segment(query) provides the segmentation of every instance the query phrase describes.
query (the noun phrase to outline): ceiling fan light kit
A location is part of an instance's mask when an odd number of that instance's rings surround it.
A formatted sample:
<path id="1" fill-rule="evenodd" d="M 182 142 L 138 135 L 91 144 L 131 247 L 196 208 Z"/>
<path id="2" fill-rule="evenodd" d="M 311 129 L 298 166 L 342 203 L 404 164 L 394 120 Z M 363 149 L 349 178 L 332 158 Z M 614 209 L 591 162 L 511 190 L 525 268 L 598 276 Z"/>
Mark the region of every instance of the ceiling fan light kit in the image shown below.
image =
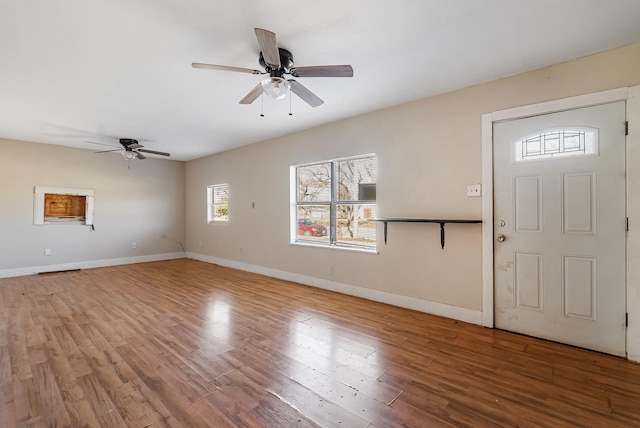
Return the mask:
<path id="1" fill-rule="evenodd" d="M 136 153 L 132 151 L 124 151 L 121 153 L 124 158 L 128 160 L 136 159 L 137 157 Z"/>
<path id="2" fill-rule="evenodd" d="M 268 95 L 274 99 L 281 99 L 285 98 L 287 94 L 290 87 L 290 83 L 280 77 L 271 77 L 266 79 L 261 82 L 261 86 L 264 93 Z"/>
<path id="3" fill-rule="evenodd" d="M 238 67 L 198 63 L 192 63 L 192 67 L 195 68 L 245 73 L 250 74 L 268 74 L 270 77 L 262 81 L 240 100 L 240 104 L 251 104 L 264 93 L 275 99 L 281 99 L 285 98 L 289 90 L 295 94 L 312 107 L 317 107 L 325 102 L 293 78 L 307 77 L 353 77 L 353 68 L 349 65 L 334 65 L 294 67 L 293 55 L 290 51 L 278 47 L 275 33 L 259 28 L 254 29 L 261 50 L 258 61 L 265 71 Z M 292 78 L 287 78 L 288 74 Z"/>

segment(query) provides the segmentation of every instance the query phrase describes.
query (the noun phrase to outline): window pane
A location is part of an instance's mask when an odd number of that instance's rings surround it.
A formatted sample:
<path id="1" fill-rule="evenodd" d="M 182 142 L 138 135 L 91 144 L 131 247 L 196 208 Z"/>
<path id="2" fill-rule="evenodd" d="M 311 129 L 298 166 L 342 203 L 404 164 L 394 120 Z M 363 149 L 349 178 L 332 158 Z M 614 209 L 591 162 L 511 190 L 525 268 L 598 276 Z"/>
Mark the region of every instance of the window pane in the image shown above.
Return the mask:
<path id="1" fill-rule="evenodd" d="M 565 133 L 564 142 L 564 151 L 574 151 L 581 150 L 581 137 L 580 133 Z"/>
<path id="2" fill-rule="evenodd" d="M 302 240 L 318 242 L 329 243 L 330 205 L 306 205 L 297 207 L 297 230 L 296 235 L 298 240 Z"/>
<path id="3" fill-rule="evenodd" d="M 228 196 L 229 190 L 227 185 L 218 185 L 214 186 L 214 204 L 227 204 L 228 202 Z"/>
<path id="4" fill-rule="evenodd" d="M 220 184 L 218 185 L 214 185 L 208 186 L 207 203 L 208 201 L 207 219 L 209 223 L 214 222 L 228 222 L 229 208 L 228 202 L 229 200 L 229 188 L 228 184 Z"/>
<path id="5" fill-rule="evenodd" d="M 525 151 L 527 156 L 540 155 L 541 153 L 541 148 L 540 139 L 538 136 L 538 138 L 526 140 L 524 143 L 526 144 L 526 151 Z"/>
<path id="6" fill-rule="evenodd" d="M 353 159 L 341 161 L 337 163 L 337 201 L 361 201 L 366 200 L 371 201 L 375 201 L 376 197 L 375 185 L 377 180 L 377 167 L 375 157 L 369 157 L 367 158 Z"/>
<path id="7" fill-rule="evenodd" d="M 319 164 L 299 167 L 296 168 L 297 182 L 297 202 L 329 202 L 331 199 L 331 162 Z"/>
<path id="8" fill-rule="evenodd" d="M 214 207 L 215 215 L 213 220 L 216 221 L 228 221 L 228 205 L 217 205 Z"/>
<path id="9" fill-rule="evenodd" d="M 326 161 L 311 165 L 293 166 L 296 179 L 295 186 L 295 197 L 296 215 L 294 227 L 296 231 L 292 241 L 309 241 L 324 245 L 340 247 L 357 247 L 368 249 L 376 249 L 376 223 L 371 220 L 375 218 L 376 200 L 377 164 L 375 155 L 364 155 L 357 157 Z"/>
<path id="10" fill-rule="evenodd" d="M 376 244 L 376 222 L 371 220 L 375 217 L 376 204 L 337 204 L 337 209 L 336 242 L 342 244 L 347 244 L 372 247 L 375 248 Z"/>
<path id="11" fill-rule="evenodd" d="M 545 153 L 560 153 L 560 133 L 554 133 L 545 135 Z"/>

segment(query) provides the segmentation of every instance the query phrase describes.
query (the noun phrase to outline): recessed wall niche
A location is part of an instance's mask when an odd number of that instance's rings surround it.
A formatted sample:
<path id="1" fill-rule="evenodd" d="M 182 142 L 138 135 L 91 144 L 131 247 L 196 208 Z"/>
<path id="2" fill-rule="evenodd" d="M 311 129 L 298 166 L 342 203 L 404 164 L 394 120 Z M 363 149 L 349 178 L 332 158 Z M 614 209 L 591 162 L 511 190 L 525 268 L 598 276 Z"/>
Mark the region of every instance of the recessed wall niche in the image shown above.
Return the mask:
<path id="1" fill-rule="evenodd" d="M 55 187 L 35 186 L 34 197 L 34 225 L 61 224 L 92 225 L 93 221 L 93 200 L 94 194 L 93 190 L 87 189 L 63 188 Z"/>

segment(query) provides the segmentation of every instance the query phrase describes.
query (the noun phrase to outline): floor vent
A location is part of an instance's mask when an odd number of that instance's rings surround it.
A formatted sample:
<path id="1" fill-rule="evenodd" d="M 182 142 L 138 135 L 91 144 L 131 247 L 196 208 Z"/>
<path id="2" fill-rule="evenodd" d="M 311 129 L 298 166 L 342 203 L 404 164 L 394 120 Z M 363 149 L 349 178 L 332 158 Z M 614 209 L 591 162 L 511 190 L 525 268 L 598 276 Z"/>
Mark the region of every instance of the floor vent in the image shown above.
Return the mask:
<path id="1" fill-rule="evenodd" d="M 50 271 L 40 272 L 37 274 L 41 275 L 56 274 L 63 273 L 80 271 L 81 269 L 77 268 L 79 269 L 73 269 L 54 271 Z"/>

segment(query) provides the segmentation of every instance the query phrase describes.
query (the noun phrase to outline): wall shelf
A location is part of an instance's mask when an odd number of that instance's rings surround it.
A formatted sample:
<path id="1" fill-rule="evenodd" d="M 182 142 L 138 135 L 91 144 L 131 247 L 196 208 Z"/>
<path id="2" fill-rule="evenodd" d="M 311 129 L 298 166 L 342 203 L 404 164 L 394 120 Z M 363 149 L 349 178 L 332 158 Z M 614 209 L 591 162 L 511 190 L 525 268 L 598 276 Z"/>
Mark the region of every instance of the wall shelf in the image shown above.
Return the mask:
<path id="1" fill-rule="evenodd" d="M 408 218 L 380 218 L 371 220 L 375 221 L 382 222 L 384 226 L 384 240 L 385 246 L 387 243 L 387 229 L 388 223 L 393 222 L 418 223 L 438 223 L 440 226 L 440 236 L 441 248 L 444 249 L 445 243 L 445 224 L 450 223 L 460 223 L 473 224 L 482 223 L 482 220 L 471 220 L 449 219 L 430 219 Z"/>

